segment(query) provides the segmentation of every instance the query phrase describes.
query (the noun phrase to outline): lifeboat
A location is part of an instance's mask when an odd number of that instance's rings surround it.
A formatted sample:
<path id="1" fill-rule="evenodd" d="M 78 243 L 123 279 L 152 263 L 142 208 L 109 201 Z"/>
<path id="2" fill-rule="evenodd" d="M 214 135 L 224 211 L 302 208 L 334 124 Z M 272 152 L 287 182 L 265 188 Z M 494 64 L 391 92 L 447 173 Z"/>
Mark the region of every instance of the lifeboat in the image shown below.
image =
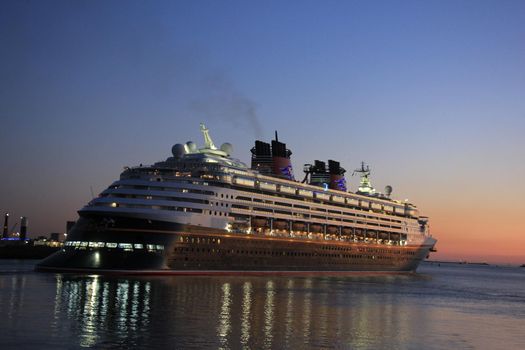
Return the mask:
<path id="1" fill-rule="evenodd" d="M 348 227 L 343 227 L 342 229 L 342 233 L 345 235 L 352 235 L 353 233 L 353 232 L 352 228 Z"/>
<path id="2" fill-rule="evenodd" d="M 253 227 L 266 227 L 268 226 L 268 222 L 267 218 L 255 217 L 251 219 L 251 223 Z"/>
<path id="3" fill-rule="evenodd" d="M 241 230 L 246 229 L 250 226 L 246 223 L 233 223 L 232 225 L 232 229 L 235 230 Z"/>
<path id="4" fill-rule="evenodd" d="M 329 225 L 327 228 L 327 233 L 330 234 L 335 234 L 339 233 L 339 230 L 337 226 L 335 226 Z"/>
<path id="5" fill-rule="evenodd" d="M 362 229 L 355 229 L 355 235 L 361 237 L 365 236 L 364 235 L 364 233 Z"/>
<path id="6" fill-rule="evenodd" d="M 382 239 L 388 239 L 388 232 L 381 231 L 380 233 L 379 231 L 379 238 Z"/>
<path id="7" fill-rule="evenodd" d="M 319 224 L 310 224 L 310 232 L 316 233 L 320 233 L 323 232 L 323 225 Z"/>
<path id="8" fill-rule="evenodd" d="M 289 224 L 288 221 L 284 220 L 274 220 L 273 223 L 273 228 L 276 229 L 282 230 L 283 229 L 287 229 L 289 228 Z"/>
<path id="9" fill-rule="evenodd" d="M 296 231 L 304 231 L 306 230 L 306 226 L 304 222 L 293 222 L 292 227 L 293 230 Z"/>
<path id="10" fill-rule="evenodd" d="M 371 238 L 375 238 L 376 236 L 376 234 L 377 232 L 373 230 L 368 230 L 366 233 L 366 237 Z"/>

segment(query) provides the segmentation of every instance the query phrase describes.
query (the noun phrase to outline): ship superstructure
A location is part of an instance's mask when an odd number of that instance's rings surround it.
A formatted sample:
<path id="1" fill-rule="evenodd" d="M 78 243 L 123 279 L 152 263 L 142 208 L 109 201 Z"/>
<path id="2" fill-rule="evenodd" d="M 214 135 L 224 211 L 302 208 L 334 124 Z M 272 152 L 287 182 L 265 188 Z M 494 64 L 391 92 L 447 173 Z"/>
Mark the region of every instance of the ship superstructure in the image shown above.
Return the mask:
<path id="1" fill-rule="evenodd" d="M 421 260 L 425 258 L 436 242 L 430 235 L 427 218 L 420 216 L 416 207 L 409 203 L 390 199 L 391 187 L 387 186 L 386 194 L 377 193 L 369 182 L 370 169 L 363 164 L 355 173 L 361 174 L 360 188 L 356 193 L 348 192 L 343 168 L 334 160 L 305 165 L 306 176 L 302 182 L 296 181 L 290 159 L 292 152 L 276 137 L 270 144 L 257 140 L 252 151 L 251 167 L 231 157 L 232 145 L 226 142 L 219 148 L 215 146 L 207 128 L 201 123 L 205 146 L 198 148 L 194 142 L 173 145 L 171 158 L 153 165 L 126 168 L 115 182 L 79 211 L 80 218 L 69 234 L 64 249 L 39 263 L 38 270 L 83 270 L 167 273 L 189 273 L 231 271 L 340 271 L 414 271 Z"/>

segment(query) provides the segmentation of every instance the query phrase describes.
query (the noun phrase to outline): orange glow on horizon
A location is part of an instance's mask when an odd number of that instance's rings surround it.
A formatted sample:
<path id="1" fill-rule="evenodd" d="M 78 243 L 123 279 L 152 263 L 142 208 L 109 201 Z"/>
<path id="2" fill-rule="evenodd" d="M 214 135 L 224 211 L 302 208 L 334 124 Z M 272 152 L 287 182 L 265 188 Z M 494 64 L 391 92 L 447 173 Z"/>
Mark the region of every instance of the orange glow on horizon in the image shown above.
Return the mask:
<path id="1" fill-rule="evenodd" d="M 521 215 L 518 207 L 504 208 L 491 207 L 486 203 L 473 201 L 472 206 L 467 208 L 457 203 L 450 203 L 449 206 L 441 205 L 430 210 L 431 233 L 438 241 L 436 247 L 439 252 L 431 254 L 430 260 L 445 260 L 512 264 L 525 264 L 525 238 Z"/>

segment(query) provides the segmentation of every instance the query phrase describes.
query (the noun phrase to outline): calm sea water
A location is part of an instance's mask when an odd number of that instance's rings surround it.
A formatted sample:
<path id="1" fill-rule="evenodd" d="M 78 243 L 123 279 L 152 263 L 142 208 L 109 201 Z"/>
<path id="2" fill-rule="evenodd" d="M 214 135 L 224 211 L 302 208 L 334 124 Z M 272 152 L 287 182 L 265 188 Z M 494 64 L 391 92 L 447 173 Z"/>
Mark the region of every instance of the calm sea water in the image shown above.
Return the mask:
<path id="1" fill-rule="evenodd" d="M 336 277 L 111 277 L 88 275 L 65 275 L 33 272 L 34 261 L 12 261 L 0 261 L 0 349 L 72 349 L 85 347 L 104 348 L 153 348 L 186 349 L 190 348 L 255 349 L 306 349 L 310 348 L 357 349 L 525 349 L 525 268 L 514 268 L 460 265 L 438 265 L 423 264 L 416 275 Z"/>

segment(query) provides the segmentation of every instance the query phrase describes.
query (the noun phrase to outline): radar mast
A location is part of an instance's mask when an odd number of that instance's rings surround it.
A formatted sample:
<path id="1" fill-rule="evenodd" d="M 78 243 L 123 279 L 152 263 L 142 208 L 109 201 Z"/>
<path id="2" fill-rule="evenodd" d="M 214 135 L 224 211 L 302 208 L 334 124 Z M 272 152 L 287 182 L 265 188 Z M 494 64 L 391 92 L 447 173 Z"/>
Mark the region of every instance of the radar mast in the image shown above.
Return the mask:
<path id="1" fill-rule="evenodd" d="M 205 123 L 200 123 L 200 129 L 203 134 L 205 144 L 205 148 L 208 149 L 213 150 L 217 150 L 217 148 L 214 144 L 209 134 L 209 129 L 203 124 Z"/>
<path id="2" fill-rule="evenodd" d="M 360 180 L 360 184 L 358 189 L 358 193 L 368 194 L 369 195 L 375 193 L 375 189 L 372 186 L 370 181 L 369 176 L 371 172 L 369 167 L 367 164 L 365 168 L 365 163 L 361 161 L 361 168 L 355 170 L 352 174 L 352 176 L 356 174 L 360 174 L 361 179 Z"/>

